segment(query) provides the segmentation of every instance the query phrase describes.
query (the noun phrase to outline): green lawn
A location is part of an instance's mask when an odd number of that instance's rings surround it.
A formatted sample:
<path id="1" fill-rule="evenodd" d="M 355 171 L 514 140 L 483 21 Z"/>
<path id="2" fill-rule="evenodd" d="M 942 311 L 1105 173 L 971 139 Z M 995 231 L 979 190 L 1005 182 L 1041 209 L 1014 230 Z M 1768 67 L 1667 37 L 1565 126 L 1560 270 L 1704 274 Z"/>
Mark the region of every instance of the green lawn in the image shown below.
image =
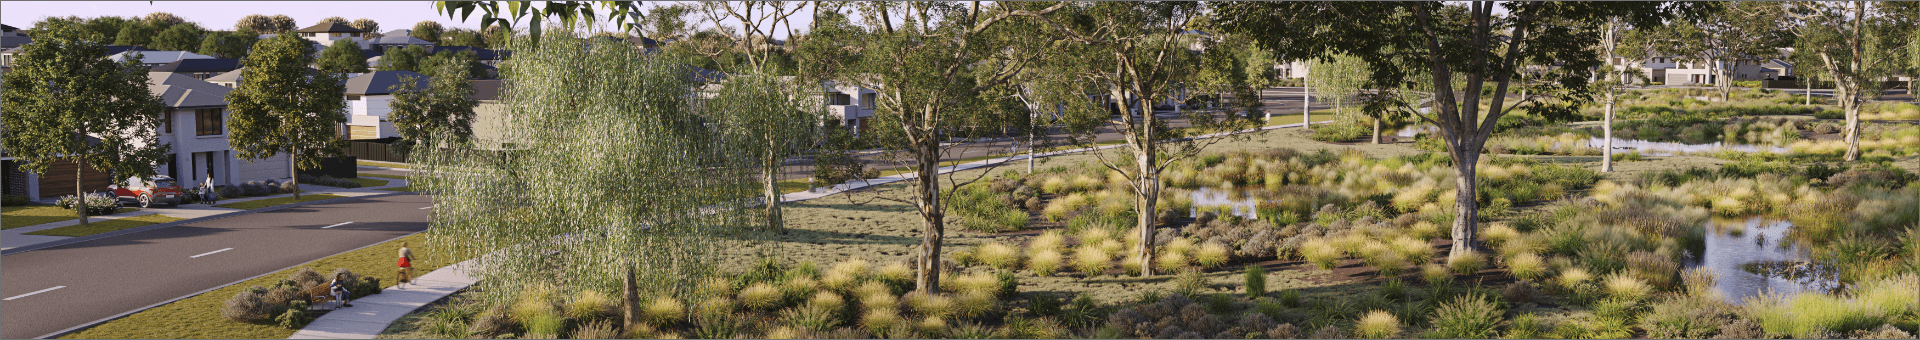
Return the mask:
<path id="1" fill-rule="evenodd" d="M 286 204 L 346 197 L 344 196 L 325 194 L 314 194 L 312 195 L 303 195 L 297 200 L 290 196 L 286 197 L 258 200 L 217 205 L 216 207 L 248 210 Z"/>
<path id="2" fill-rule="evenodd" d="M 363 177 L 374 177 L 378 178 L 399 179 L 408 179 L 408 176 L 392 175 L 381 174 L 363 173 L 359 173 L 358 176 Z"/>
<path id="3" fill-rule="evenodd" d="M 69 209 L 64 209 L 51 205 L 34 205 L 26 206 L 0 207 L 0 229 L 9 229 L 62 221 L 77 219 L 75 212 Z M 137 211 L 137 208 L 121 208 L 117 213 Z"/>
<path id="4" fill-rule="evenodd" d="M 161 223 L 183 220 L 184 218 L 173 217 L 155 214 L 107 220 L 93 221 L 89 224 L 63 227 L 27 233 L 27 235 L 56 236 L 79 237 Z"/>
<path id="5" fill-rule="evenodd" d="M 426 241 L 424 233 L 417 233 L 399 239 L 346 253 L 320 259 L 295 268 L 272 273 L 241 283 L 221 288 L 133 314 L 60 337 L 66 339 L 119 338 L 248 339 L 285 339 L 297 331 L 266 322 L 258 323 L 242 323 L 226 320 L 219 314 L 226 300 L 247 287 L 255 285 L 270 286 L 303 267 L 312 268 L 323 275 L 331 274 L 336 268 L 346 268 L 364 277 L 378 277 L 382 286 L 391 286 L 395 280 L 394 255 L 402 242 L 410 242 L 416 257 L 413 262 L 417 275 L 424 275 L 434 270 L 464 259 L 441 258 Z"/>
<path id="6" fill-rule="evenodd" d="M 416 190 L 409 185 L 405 186 L 398 187 L 377 189 L 376 190 L 390 191 L 403 192 L 411 192 Z"/>

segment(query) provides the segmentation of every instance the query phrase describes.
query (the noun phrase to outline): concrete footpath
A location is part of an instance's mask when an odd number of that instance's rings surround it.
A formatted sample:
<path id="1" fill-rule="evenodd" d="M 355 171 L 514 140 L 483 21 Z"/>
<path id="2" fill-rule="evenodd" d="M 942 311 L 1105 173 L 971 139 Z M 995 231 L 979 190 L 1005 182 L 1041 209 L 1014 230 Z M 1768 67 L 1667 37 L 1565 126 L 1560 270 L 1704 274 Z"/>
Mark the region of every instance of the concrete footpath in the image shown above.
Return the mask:
<path id="1" fill-rule="evenodd" d="M 400 318 L 422 307 L 476 283 L 476 279 L 468 273 L 475 260 L 470 260 L 438 269 L 422 275 L 403 289 L 397 284 L 386 288 L 379 294 L 352 299 L 353 307 L 338 308 L 322 316 L 294 334 L 288 339 L 372 339 Z M 335 302 L 326 304 L 337 308 L 339 303 Z"/>
<path id="2" fill-rule="evenodd" d="M 418 286 L 410 285 L 405 291 L 389 288 L 381 293 L 353 301 L 354 307 L 339 308 L 317 319 L 288 339 L 373 339 L 400 318 L 426 305 L 476 283 L 475 278 L 469 274 L 475 261 L 471 259 L 458 264 L 442 268 L 421 276 Z M 903 181 L 913 177 L 912 172 L 833 186 L 814 191 L 785 194 L 783 202 L 809 200 L 858 189 Z M 973 169 L 1011 161 L 1028 159 L 1027 155 L 990 159 L 940 168 L 940 174 Z M 1105 146 L 1048 152 L 1035 154 L 1034 158 L 1046 157 L 1121 147 L 1126 145 Z M 1198 136 L 1193 138 L 1204 138 L 1301 126 L 1301 124 L 1288 124 Z M 1322 125 L 1331 121 L 1315 122 Z"/>

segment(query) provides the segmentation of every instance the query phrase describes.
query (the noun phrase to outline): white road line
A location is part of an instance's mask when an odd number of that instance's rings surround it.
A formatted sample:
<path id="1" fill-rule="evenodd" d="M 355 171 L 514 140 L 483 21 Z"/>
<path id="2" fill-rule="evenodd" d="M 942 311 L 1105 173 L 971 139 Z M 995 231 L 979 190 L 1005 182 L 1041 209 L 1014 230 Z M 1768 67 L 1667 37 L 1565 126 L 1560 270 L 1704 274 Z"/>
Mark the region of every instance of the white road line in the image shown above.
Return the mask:
<path id="1" fill-rule="evenodd" d="M 33 292 L 15 296 L 6 298 L 1 300 L 8 301 L 37 294 L 59 289 L 67 287 L 65 286 L 56 286 L 54 287 L 45 289 Z"/>
<path id="2" fill-rule="evenodd" d="M 355 222 L 348 221 L 350 222 L 345 222 L 332 225 L 324 227 L 321 229 L 325 229 L 339 226 L 353 223 Z"/>
<path id="3" fill-rule="evenodd" d="M 419 210 L 424 210 L 433 208 L 431 207 L 433 206 L 429 206 L 425 207 L 419 208 Z"/>
<path id="4" fill-rule="evenodd" d="M 222 252 L 233 249 L 234 248 L 227 248 L 219 250 L 218 250 L 205 253 L 189 257 L 192 258 L 196 258 L 213 254 Z"/>

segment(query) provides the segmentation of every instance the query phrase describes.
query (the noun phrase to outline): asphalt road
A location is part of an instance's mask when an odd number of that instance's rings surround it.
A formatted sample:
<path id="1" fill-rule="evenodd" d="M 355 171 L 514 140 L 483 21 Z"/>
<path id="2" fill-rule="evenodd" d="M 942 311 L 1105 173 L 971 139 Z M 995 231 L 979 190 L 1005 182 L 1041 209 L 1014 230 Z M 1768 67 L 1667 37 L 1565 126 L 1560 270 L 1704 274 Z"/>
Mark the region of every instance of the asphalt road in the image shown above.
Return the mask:
<path id="1" fill-rule="evenodd" d="M 299 207 L 190 224 L 4 256 L 0 284 L 0 338 L 20 339 L 37 337 L 171 299 L 427 229 L 429 195 L 398 195 Z M 324 274 L 334 268 L 314 268 Z"/>

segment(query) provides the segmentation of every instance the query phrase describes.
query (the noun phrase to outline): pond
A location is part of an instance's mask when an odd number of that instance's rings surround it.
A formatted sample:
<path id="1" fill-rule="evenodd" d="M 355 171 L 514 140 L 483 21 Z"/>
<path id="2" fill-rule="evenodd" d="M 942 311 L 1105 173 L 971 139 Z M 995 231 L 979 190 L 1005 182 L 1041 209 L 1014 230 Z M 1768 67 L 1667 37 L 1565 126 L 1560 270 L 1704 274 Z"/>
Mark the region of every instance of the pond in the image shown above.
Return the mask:
<path id="1" fill-rule="evenodd" d="M 1250 219 L 1258 219 L 1256 208 L 1257 204 L 1255 199 L 1247 196 L 1244 192 L 1232 192 L 1212 187 L 1203 187 L 1190 192 L 1193 208 L 1189 215 L 1197 216 L 1203 207 L 1214 206 L 1224 206 L 1229 208 L 1230 214 Z"/>
<path id="2" fill-rule="evenodd" d="M 1832 266 L 1810 262 L 1807 250 L 1791 241 L 1787 236 L 1793 225 L 1786 221 L 1758 218 L 1741 220 L 1717 220 L 1710 223 L 1702 251 L 1688 254 L 1682 263 L 1686 269 L 1706 268 L 1718 276 L 1714 287 L 1732 303 L 1741 305 L 1746 298 L 1768 292 L 1788 294 L 1803 292 L 1826 292 L 1840 287 L 1836 272 Z"/>
<path id="3" fill-rule="evenodd" d="M 1674 142 L 1654 142 L 1643 140 L 1626 139 L 1614 138 L 1613 146 L 1617 152 L 1636 151 L 1648 156 L 1671 156 L 1690 153 L 1708 153 L 1727 150 L 1750 153 L 1766 152 L 1779 153 L 1788 153 L 1790 148 L 1745 144 L 1730 144 L 1722 142 L 1717 142 L 1705 144 L 1689 144 Z M 1605 147 L 1606 138 L 1588 138 L 1587 146 L 1596 149 Z"/>

